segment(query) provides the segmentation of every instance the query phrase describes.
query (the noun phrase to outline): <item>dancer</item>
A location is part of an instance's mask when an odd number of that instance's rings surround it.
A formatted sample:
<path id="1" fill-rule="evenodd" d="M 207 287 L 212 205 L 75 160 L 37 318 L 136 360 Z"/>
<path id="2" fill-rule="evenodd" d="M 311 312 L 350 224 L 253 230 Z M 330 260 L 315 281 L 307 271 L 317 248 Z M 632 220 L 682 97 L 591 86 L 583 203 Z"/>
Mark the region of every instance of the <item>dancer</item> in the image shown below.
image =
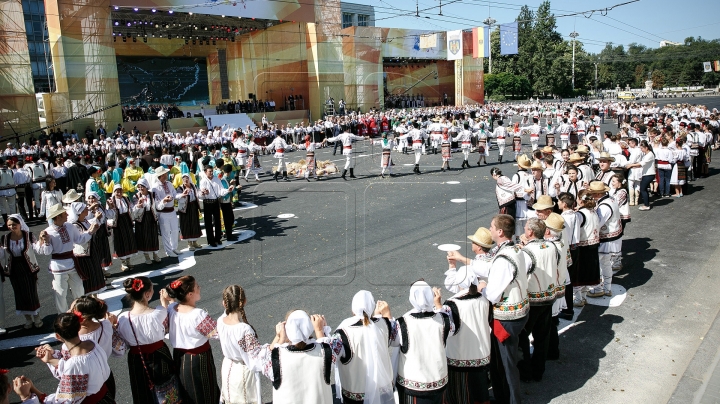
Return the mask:
<path id="1" fill-rule="evenodd" d="M 355 160 L 352 155 L 353 149 L 353 141 L 357 141 L 366 139 L 365 137 L 353 135 L 353 134 L 349 132 L 349 127 L 346 125 L 342 125 L 343 132 L 335 137 L 327 138 L 327 142 L 333 143 L 337 141 L 341 142 L 343 146 L 343 154 L 346 158 L 343 173 L 341 177 L 345 180 L 348 169 L 350 172 L 350 178 L 355 178 L 354 173 Z"/>
<path id="2" fill-rule="evenodd" d="M 389 172 L 389 175 L 392 176 L 392 169 L 393 161 L 392 163 L 391 153 L 392 149 L 397 145 L 394 139 L 390 140 L 388 139 L 387 132 L 383 132 L 382 139 L 373 142 L 376 144 L 380 145 L 382 150 L 381 167 L 381 171 L 380 176 L 385 179 L 385 175 L 386 168 Z"/>

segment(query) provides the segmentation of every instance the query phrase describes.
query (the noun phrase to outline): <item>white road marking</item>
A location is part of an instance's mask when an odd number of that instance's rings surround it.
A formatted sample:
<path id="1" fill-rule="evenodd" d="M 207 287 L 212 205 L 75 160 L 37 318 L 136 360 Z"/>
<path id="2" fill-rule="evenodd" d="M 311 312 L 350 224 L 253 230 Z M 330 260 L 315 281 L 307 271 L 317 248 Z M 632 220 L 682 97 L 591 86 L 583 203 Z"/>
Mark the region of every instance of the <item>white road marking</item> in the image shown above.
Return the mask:
<path id="1" fill-rule="evenodd" d="M 451 199 L 450 201 L 453 203 L 464 203 L 468 201 L 465 199 L 460 198 L 458 199 Z"/>
<path id="2" fill-rule="evenodd" d="M 612 296 L 610 297 L 606 296 L 594 298 L 592 297 L 587 297 L 587 303 L 589 304 L 606 307 L 618 307 L 623 303 L 627 296 L 627 292 L 625 288 L 617 284 L 613 284 L 611 287 Z"/>
<path id="3" fill-rule="evenodd" d="M 277 216 L 278 218 L 283 219 L 293 218 L 296 217 L 294 214 L 290 213 L 285 213 L 287 214 L 281 214 Z"/>
<path id="4" fill-rule="evenodd" d="M 460 182 L 458 181 L 448 181 L 444 183 L 454 185 L 456 184 L 460 184 Z"/>

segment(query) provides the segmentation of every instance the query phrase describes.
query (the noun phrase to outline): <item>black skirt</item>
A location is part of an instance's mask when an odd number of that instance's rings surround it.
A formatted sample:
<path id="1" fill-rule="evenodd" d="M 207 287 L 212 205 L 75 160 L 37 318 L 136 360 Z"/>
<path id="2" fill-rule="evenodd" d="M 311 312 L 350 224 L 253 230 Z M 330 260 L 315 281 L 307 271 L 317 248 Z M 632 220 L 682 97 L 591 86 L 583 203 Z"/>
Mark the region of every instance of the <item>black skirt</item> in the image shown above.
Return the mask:
<path id="1" fill-rule="evenodd" d="M 93 235 L 91 243 L 91 254 L 98 257 L 100 261 L 101 267 L 105 268 L 112 266 L 112 256 L 109 243 L 109 233 L 106 225 L 102 225 L 94 235 Z"/>
<path id="2" fill-rule="evenodd" d="M 114 232 L 114 243 L 115 255 L 119 258 L 123 259 L 128 258 L 138 252 L 135 239 L 135 235 L 133 231 L 133 222 L 128 212 L 120 214 L 116 218 L 116 226 Z"/>
<path id="3" fill-rule="evenodd" d="M 599 244 L 584 246 L 577 246 L 577 265 L 573 264 L 572 269 L 574 270 L 570 274 L 572 284 L 574 287 L 581 286 L 594 286 L 600 284 L 601 281 L 598 250 L 599 248 Z"/>
<path id="4" fill-rule="evenodd" d="M 83 281 L 84 292 L 87 294 L 90 293 L 95 293 L 106 289 L 106 283 L 102 267 L 101 267 L 99 258 L 92 253 L 87 256 L 77 256 L 77 264 L 80 268 L 80 271 L 88 278 Z"/>
<path id="5" fill-rule="evenodd" d="M 444 395 L 444 403 L 489 403 L 489 395 L 488 374 L 487 367 L 483 366 L 478 368 L 469 368 L 473 371 L 459 371 L 455 368 L 448 368 L 448 383 Z"/>
<path id="6" fill-rule="evenodd" d="M 202 234 L 200 226 L 199 213 L 199 205 L 197 201 L 194 201 L 187 204 L 186 212 L 179 212 L 179 219 L 181 239 L 186 240 L 194 240 L 200 238 Z"/>
<path id="7" fill-rule="evenodd" d="M 158 236 L 159 232 L 159 225 L 152 212 L 145 210 L 143 216 L 142 221 L 135 221 L 135 236 L 138 250 L 142 252 L 155 252 L 159 251 L 159 240 Z"/>
<path id="8" fill-rule="evenodd" d="M 12 257 L 12 269 L 9 277 L 14 293 L 16 311 L 29 313 L 37 311 L 40 307 L 40 303 L 37 288 L 37 282 L 38 276 L 37 272 L 33 273 L 24 257 Z"/>
<path id="9" fill-rule="evenodd" d="M 134 404 L 155 403 L 156 399 L 155 393 L 149 388 L 149 382 L 143 366 L 142 360 L 139 354 L 129 353 L 127 359 L 130 378 L 130 387 Z M 152 353 L 144 354 L 144 361 L 153 384 L 160 385 L 166 382 L 177 372 L 169 349 L 166 344 L 163 347 Z"/>
<path id="10" fill-rule="evenodd" d="M 211 350 L 194 355 L 185 353 L 174 348 L 173 353 L 174 362 L 178 373 L 178 380 L 183 404 L 195 404 L 218 403 L 220 399 L 220 393 L 214 360 Z"/>

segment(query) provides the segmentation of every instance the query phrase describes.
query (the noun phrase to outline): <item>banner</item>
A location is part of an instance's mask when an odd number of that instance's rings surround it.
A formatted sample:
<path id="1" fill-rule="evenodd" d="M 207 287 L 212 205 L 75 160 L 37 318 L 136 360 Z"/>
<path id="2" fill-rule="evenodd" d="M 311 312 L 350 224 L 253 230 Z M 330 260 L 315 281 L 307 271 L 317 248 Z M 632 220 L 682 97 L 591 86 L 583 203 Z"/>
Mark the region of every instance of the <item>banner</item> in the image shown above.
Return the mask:
<path id="1" fill-rule="evenodd" d="M 464 82 L 463 73 L 464 69 L 463 58 L 454 61 L 455 65 L 455 92 L 454 105 L 459 106 L 463 105 L 464 87 Z"/>
<path id="2" fill-rule="evenodd" d="M 478 27 L 473 29 L 473 58 L 481 58 L 488 57 L 490 53 L 489 46 L 490 42 L 489 27 Z"/>
<path id="3" fill-rule="evenodd" d="M 433 33 L 433 34 L 420 35 L 420 49 L 435 48 L 437 45 L 437 34 Z"/>
<path id="4" fill-rule="evenodd" d="M 463 55 L 462 30 L 457 30 L 453 31 L 447 31 L 447 60 L 458 60 L 462 59 Z"/>
<path id="5" fill-rule="evenodd" d="M 703 62 L 703 66 L 704 72 L 712 72 L 712 69 L 711 62 Z"/>
<path id="6" fill-rule="evenodd" d="M 518 54 L 518 25 L 517 20 L 516 22 L 505 24 L 500 24 L 500 39 L 501 55 L 509 55 Z"/>
<path id="7" fill-rule="evenodd" d="M 716 72 L 720 72 L 720 61 L 714 61 L 714 71 Z"/>

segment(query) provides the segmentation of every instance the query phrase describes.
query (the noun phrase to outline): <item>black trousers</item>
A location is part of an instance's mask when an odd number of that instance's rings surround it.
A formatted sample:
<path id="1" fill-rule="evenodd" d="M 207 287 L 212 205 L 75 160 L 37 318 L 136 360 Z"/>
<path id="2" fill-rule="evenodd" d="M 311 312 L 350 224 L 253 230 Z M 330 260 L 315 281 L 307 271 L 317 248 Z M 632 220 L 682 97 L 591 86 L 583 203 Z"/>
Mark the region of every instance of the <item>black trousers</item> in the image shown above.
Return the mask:
<path id="1" fill-rule="evenodd" d="M 527 322 L 523 330 L 520 334 L 519 346 L 523 353 L 523 361 L 518 365 L 522 378 L 532 378 L 538 380 L 542 378 L 545 368 L 545 362 L 547 355 L 550 331 L 552 311 L 552 305 L 544 305 L 542 306 L 531 306 Z M 534 350 L 531 356 L 529 337 L 532 333 L 534 340 L 533 344 Z"/>
<path id="2" fill-rule="evenodd" d="M 223 220 L 225 229 L 225 233 L 228 239 L 232 237 L 232 232 L 234 225 L 235 220 L 233 210 L 233 203 L 220 203 L 220 209 L 222 213 Z"/>
<path id="3" fill-rule="evenodd" d="M 519 337 L 528 319 L 528 315 L 518 320 L 499 320 L 505 330 L 510 336 L 504 342 L 499 342 L 493 333 L 491 337 L 492 347 L 493 351 L 491 357 L 491 375 L 493 391 L 497 402 L 514 404 L 522 402 L 522 395 L 520 389 L 520 384 L 519 371 L 517 365 L 520 359 L 518 351 Z"/>
<path id="4" fill-rule="evenodd" d="M 25 193 L 17 193 L 17 202 L 18 210 L 22 216 L 26 219 L 31 219 L 34 217 L 33 202 L 33 193 L 32 189 L 30 185 L 23 187 Z"/>
<path id="5" fill-rule="evenodd" d="M 217 201 L 213 202 L 204 201 L 204 207 L 203 212 L 207 239 L 208 243 L 219 243 L 222 235 L 220 217 L 220 204 Z"/>

